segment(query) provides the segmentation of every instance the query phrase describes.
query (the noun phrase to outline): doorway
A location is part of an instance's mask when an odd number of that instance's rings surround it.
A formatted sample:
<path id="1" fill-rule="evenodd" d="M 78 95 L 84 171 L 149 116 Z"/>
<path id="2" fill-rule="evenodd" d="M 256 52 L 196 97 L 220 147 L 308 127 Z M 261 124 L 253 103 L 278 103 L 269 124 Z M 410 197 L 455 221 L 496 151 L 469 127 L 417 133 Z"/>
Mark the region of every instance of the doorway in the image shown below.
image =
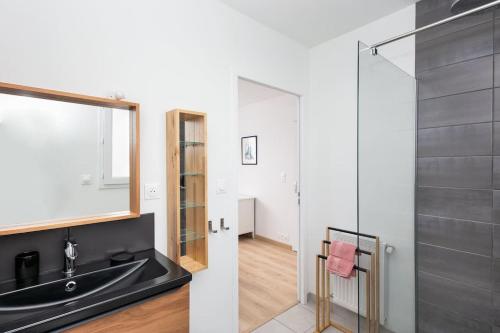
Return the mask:
<path id="1" fill-rule="evenodd" d="M 238 127 L 240 152 L 239 156 L 238 189 L 239 195 L 238 210 L 239 314 L 239 332 L 250 332 L 297 304 L 299 298 L 298 289 L 300 238 L 300 197 L 299 138 L 300 100 L 299 96 L 255 82 L 238 78 Z"/>

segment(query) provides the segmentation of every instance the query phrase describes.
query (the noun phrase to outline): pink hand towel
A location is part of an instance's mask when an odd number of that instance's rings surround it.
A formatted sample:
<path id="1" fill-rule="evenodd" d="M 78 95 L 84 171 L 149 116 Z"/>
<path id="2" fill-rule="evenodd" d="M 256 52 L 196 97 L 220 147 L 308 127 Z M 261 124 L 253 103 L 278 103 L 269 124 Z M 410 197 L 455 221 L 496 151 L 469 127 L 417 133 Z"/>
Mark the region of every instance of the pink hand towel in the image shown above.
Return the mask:
<path id="1" fill-rule="evenodd" d="M 330 246 L 330 255 L 332 255 L 339 258 L 350 261 L 354 263 L 356 251 L 356 245 L 350 243 L 339 241 L 333 240 Z"/>
<path id="2" fill-rule="evenodd" d="M 335 274 L 339 276 L 344 278 L 348 278 L 356 276 L 354 268 L 355 262 L 354 264 L 356 249 L 357 247 L 354 245 L 349 243 L 338 241 L 333 241 L 330 247 L 330 254 L 327 259 L 327 268 L 330 273 Z"/>

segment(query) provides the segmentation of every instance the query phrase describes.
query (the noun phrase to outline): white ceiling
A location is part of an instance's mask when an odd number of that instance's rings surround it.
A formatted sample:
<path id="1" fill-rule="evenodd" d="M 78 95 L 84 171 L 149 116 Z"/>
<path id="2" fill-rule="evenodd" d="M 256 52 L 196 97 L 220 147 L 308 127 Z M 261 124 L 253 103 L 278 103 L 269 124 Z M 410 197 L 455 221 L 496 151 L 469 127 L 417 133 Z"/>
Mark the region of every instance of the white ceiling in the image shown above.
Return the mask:
<path id="1" fill-rule="evenodd" d="M 280 96 L 286 94 L 286 93 L 279 90 L 275 89 L 256 83 L 242 79 L 238 79 L 238 89 L 239 107 L 244 106 L 253 103 Z"/>
<path id="2" fill-rule="evenodd" d="M 273 29 L 278 31 L 307 46 L 314 46 L 362 26 L 401 9 L 418 1 L 416 0 L 221 0 L 225 4 Z"/>

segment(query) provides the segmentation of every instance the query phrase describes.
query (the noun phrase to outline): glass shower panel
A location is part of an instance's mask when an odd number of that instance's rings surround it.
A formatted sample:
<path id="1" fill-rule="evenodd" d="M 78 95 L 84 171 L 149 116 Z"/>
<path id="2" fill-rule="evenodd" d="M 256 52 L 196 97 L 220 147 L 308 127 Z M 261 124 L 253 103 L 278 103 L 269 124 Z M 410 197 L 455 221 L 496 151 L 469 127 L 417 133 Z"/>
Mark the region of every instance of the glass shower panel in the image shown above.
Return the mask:
<path id="1" fill-rule="evenodd" d="M 358 236 L 358 245 L 361 250 L 372 252 L 372 256 L 365 254 L 359 256 L 358 265 L 370 272 L 371 283 L 367 286 L 364 272 L 359 272 L 358 287 L 358 322 L 359 332 L 385 332 L 410 333 L 415 331 L 415 274 L 414 229 L 415 177 L 416 81 L 414 77 L 362 43 L 359 43 L 358 74 L 358 232 L 377 238 Z M 378 259 L 375 255 L 377 239 L 379 243 Z M 403 59 L 399 56 L 398 61 L 406 62 L 412 59 Z M 368 327 L 367 312 L 370 319 L 371 331 Z M 367 301 L 371 310 L 367 310 Z"/>

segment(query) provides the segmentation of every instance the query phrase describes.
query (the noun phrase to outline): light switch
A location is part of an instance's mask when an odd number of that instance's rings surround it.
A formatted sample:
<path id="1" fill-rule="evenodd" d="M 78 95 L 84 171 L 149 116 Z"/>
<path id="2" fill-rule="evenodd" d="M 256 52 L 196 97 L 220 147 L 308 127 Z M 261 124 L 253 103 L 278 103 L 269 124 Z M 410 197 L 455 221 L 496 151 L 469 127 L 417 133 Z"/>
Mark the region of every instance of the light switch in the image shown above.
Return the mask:
<path id="1" fill-rule="evenodd" d="M 152 184 L 145 184 L 144 187 L 144 196 L 145 200 L 153 200 L 158 199 L 160 198 L 159 189 L 159 184 L 155 183 L 150 183 Z"/>
<path id="2" fill-rule="evenodd" d="M 227 193 L 226 188 L 226 183 L 225 179 L 217 179 L 216 184 L 216 194 L 225 194 Z"/>
<path id="3" fill-rule="evenodd" d="M 85 185 L 85 186 L 93 184 L 92 183 L 92 176 L 89 174 L 82 174 L 81 177 L 81 185 Z"/>
<path id="4" fill-rule="evenodd" d="M 287 175 L 286 172 L 282 172 L 280 176 L 281 180 L 282 183 L 286 183 L 287 179 Z"/>

